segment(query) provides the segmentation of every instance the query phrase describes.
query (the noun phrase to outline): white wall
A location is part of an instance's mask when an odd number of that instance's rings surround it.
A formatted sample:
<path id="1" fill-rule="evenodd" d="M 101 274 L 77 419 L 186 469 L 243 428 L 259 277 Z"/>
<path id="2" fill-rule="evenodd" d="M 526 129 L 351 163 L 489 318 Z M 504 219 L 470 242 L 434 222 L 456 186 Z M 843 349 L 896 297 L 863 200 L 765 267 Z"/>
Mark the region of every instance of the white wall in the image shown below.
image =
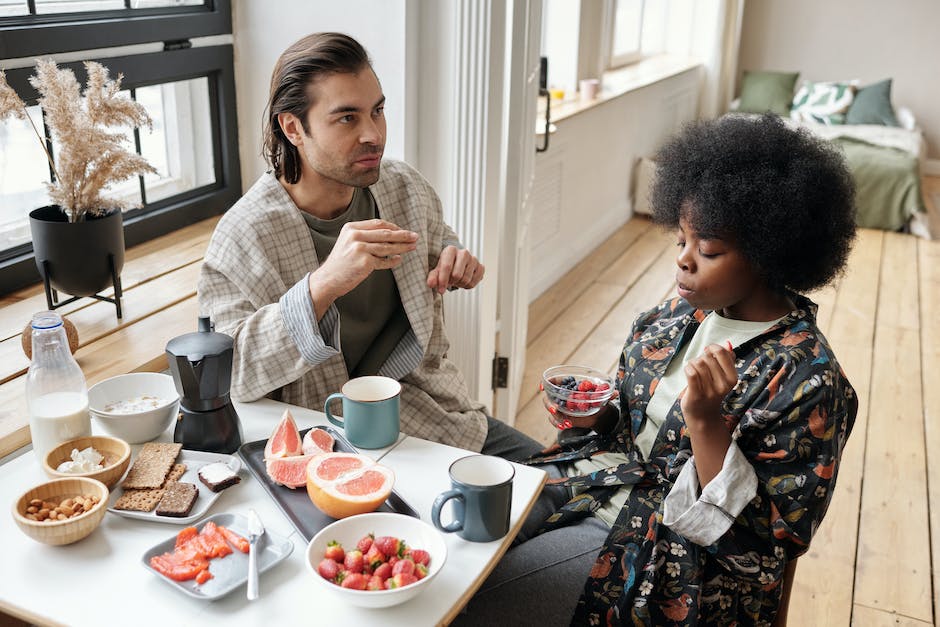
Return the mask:
<path id="1" fill-rule="evenodd" d="M 339 31 L 356 38 L 367 50 L 387 98 L 386 115 L 388 122 L 386 157 L 404 159 L 407 141 L 405 130 L 406 94 L 405 81 L 407 0 L 344 0 L 337 2 L 322 0 L 278 0 L 271 2 L 252 0 L 233 0 L 233 17 L 234 61 L 242 183 L 244 189 L 249 188 L 266 168 L 261 154 L 261 131 L 271 75 L 276 60 L 286 47 L 298 39 L 312 32 Z"/>
<path id="2" fill-rule="evenodd" d="M 892 99 L 895 106 L 903 105 L 912 109 L 927 139 L 929 157 L 940 158 L 940 84 L 938 69 L 940 57 L 940 3 L 936 0 L 905 0 L 900 3 L 881 0 L 798 0 L 776 1 L 760 0 L 745 3 L 738 70 L 765 70 L 800 71 L 800 80 L 822 81 L 859 79 L 862 85 L 892 77 Z"/>
<path id="3" fill-rule="evenodd" d="M 651 156 L 667 137 L 677 132 L 682 124 L 694 118 L 698 108 L 699 67 L 690 70 L 628 93 L 556 122 L 557 132 L 551 136 L 549 150 L 537 155 L 531 235 L 532 282 L 529 297 L 530 303 L 633 216 L 630 188 L 634 166 L 640 157 Z"/>

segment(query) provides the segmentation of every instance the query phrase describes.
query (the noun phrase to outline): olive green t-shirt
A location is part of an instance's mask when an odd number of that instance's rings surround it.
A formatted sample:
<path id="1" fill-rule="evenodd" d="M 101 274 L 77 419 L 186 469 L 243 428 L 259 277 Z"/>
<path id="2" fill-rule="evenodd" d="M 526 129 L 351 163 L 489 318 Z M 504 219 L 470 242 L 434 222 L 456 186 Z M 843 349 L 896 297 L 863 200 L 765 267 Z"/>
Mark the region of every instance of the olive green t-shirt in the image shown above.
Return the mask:
<path id="1" fill-rule="evenodd" d="M 340 346 L 336 347 L 342 354 L 351 377 L 376 374 L 411 326 L 402 305 L 397 285 L 391 270 L 375 270 L 354 289 L 335 301 L 340 321 Z M 320 219 L 306 212 L 301 212 L 311 232 L 319 263 L 322 264 L 332 251 L 342 228 L 346 223 L 378 218 L 378 209 L 372 193 L 366 188 L 356 188 L 347 211 L 335 218 L 327 220 Z"/>

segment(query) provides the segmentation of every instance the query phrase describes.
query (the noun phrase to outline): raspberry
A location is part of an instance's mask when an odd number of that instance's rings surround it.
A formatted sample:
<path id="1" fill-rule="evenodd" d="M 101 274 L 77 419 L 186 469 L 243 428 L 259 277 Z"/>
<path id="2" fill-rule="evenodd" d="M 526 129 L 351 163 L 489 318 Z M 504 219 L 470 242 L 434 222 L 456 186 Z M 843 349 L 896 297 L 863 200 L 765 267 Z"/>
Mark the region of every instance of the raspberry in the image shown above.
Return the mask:
<path id="1" fill-rule="evenodd" d="M 578 385 L 577 389 L 582 392 L 590 392 L 595 390 L 595 384 L 591 381 L 587 379 L 582 379 Z"/>

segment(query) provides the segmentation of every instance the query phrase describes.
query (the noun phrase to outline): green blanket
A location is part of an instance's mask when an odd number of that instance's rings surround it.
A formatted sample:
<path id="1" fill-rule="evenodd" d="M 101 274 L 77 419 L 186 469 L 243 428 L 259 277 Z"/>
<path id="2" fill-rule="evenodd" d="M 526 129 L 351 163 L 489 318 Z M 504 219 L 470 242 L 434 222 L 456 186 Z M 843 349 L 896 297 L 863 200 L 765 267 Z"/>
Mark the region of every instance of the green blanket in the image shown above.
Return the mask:
<path id="1" fill-rule="evenodd" d="M 918 161 L 916 157 L 899 149 L 874 145 L 854 138 L 838 137 L 833 140 L 843 151 L 856 185 L 856 202 L 858 210 L 858 226 L 888 230 L 897 230 L 906 226 L 913 213 L 925 211 L 921 193 Z"/>

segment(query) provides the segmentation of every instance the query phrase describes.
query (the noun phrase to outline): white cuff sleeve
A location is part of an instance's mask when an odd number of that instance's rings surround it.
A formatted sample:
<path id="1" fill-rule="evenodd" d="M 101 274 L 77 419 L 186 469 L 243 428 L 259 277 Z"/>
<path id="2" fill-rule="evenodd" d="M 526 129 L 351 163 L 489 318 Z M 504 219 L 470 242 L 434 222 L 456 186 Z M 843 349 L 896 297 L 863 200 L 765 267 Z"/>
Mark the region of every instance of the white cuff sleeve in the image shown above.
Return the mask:
<path id="1" fill-rule="evenodd" d="M 321 320 L 317 322 L 308 285 L 309 273 L 288 290 L 280 299 L 281 315 L 288 333 L 304 359 L 313 364 L 320 363 L 340 352 L 339 314 L 335 304 L 331 304 Z"/>
<path id="2" fill-rule="evenodd" d="M 701 546 L 710 546 L 726 533 L 739 514 L 756 495 L 758 480 L 754 470 L 736 443 L 732 442 L 726 454 L 721 471 L 704 489 L 699 497 L 699 483 L 693 456 L 687 461 L 664 502 L 663 523 L 674 531 Z"/>

